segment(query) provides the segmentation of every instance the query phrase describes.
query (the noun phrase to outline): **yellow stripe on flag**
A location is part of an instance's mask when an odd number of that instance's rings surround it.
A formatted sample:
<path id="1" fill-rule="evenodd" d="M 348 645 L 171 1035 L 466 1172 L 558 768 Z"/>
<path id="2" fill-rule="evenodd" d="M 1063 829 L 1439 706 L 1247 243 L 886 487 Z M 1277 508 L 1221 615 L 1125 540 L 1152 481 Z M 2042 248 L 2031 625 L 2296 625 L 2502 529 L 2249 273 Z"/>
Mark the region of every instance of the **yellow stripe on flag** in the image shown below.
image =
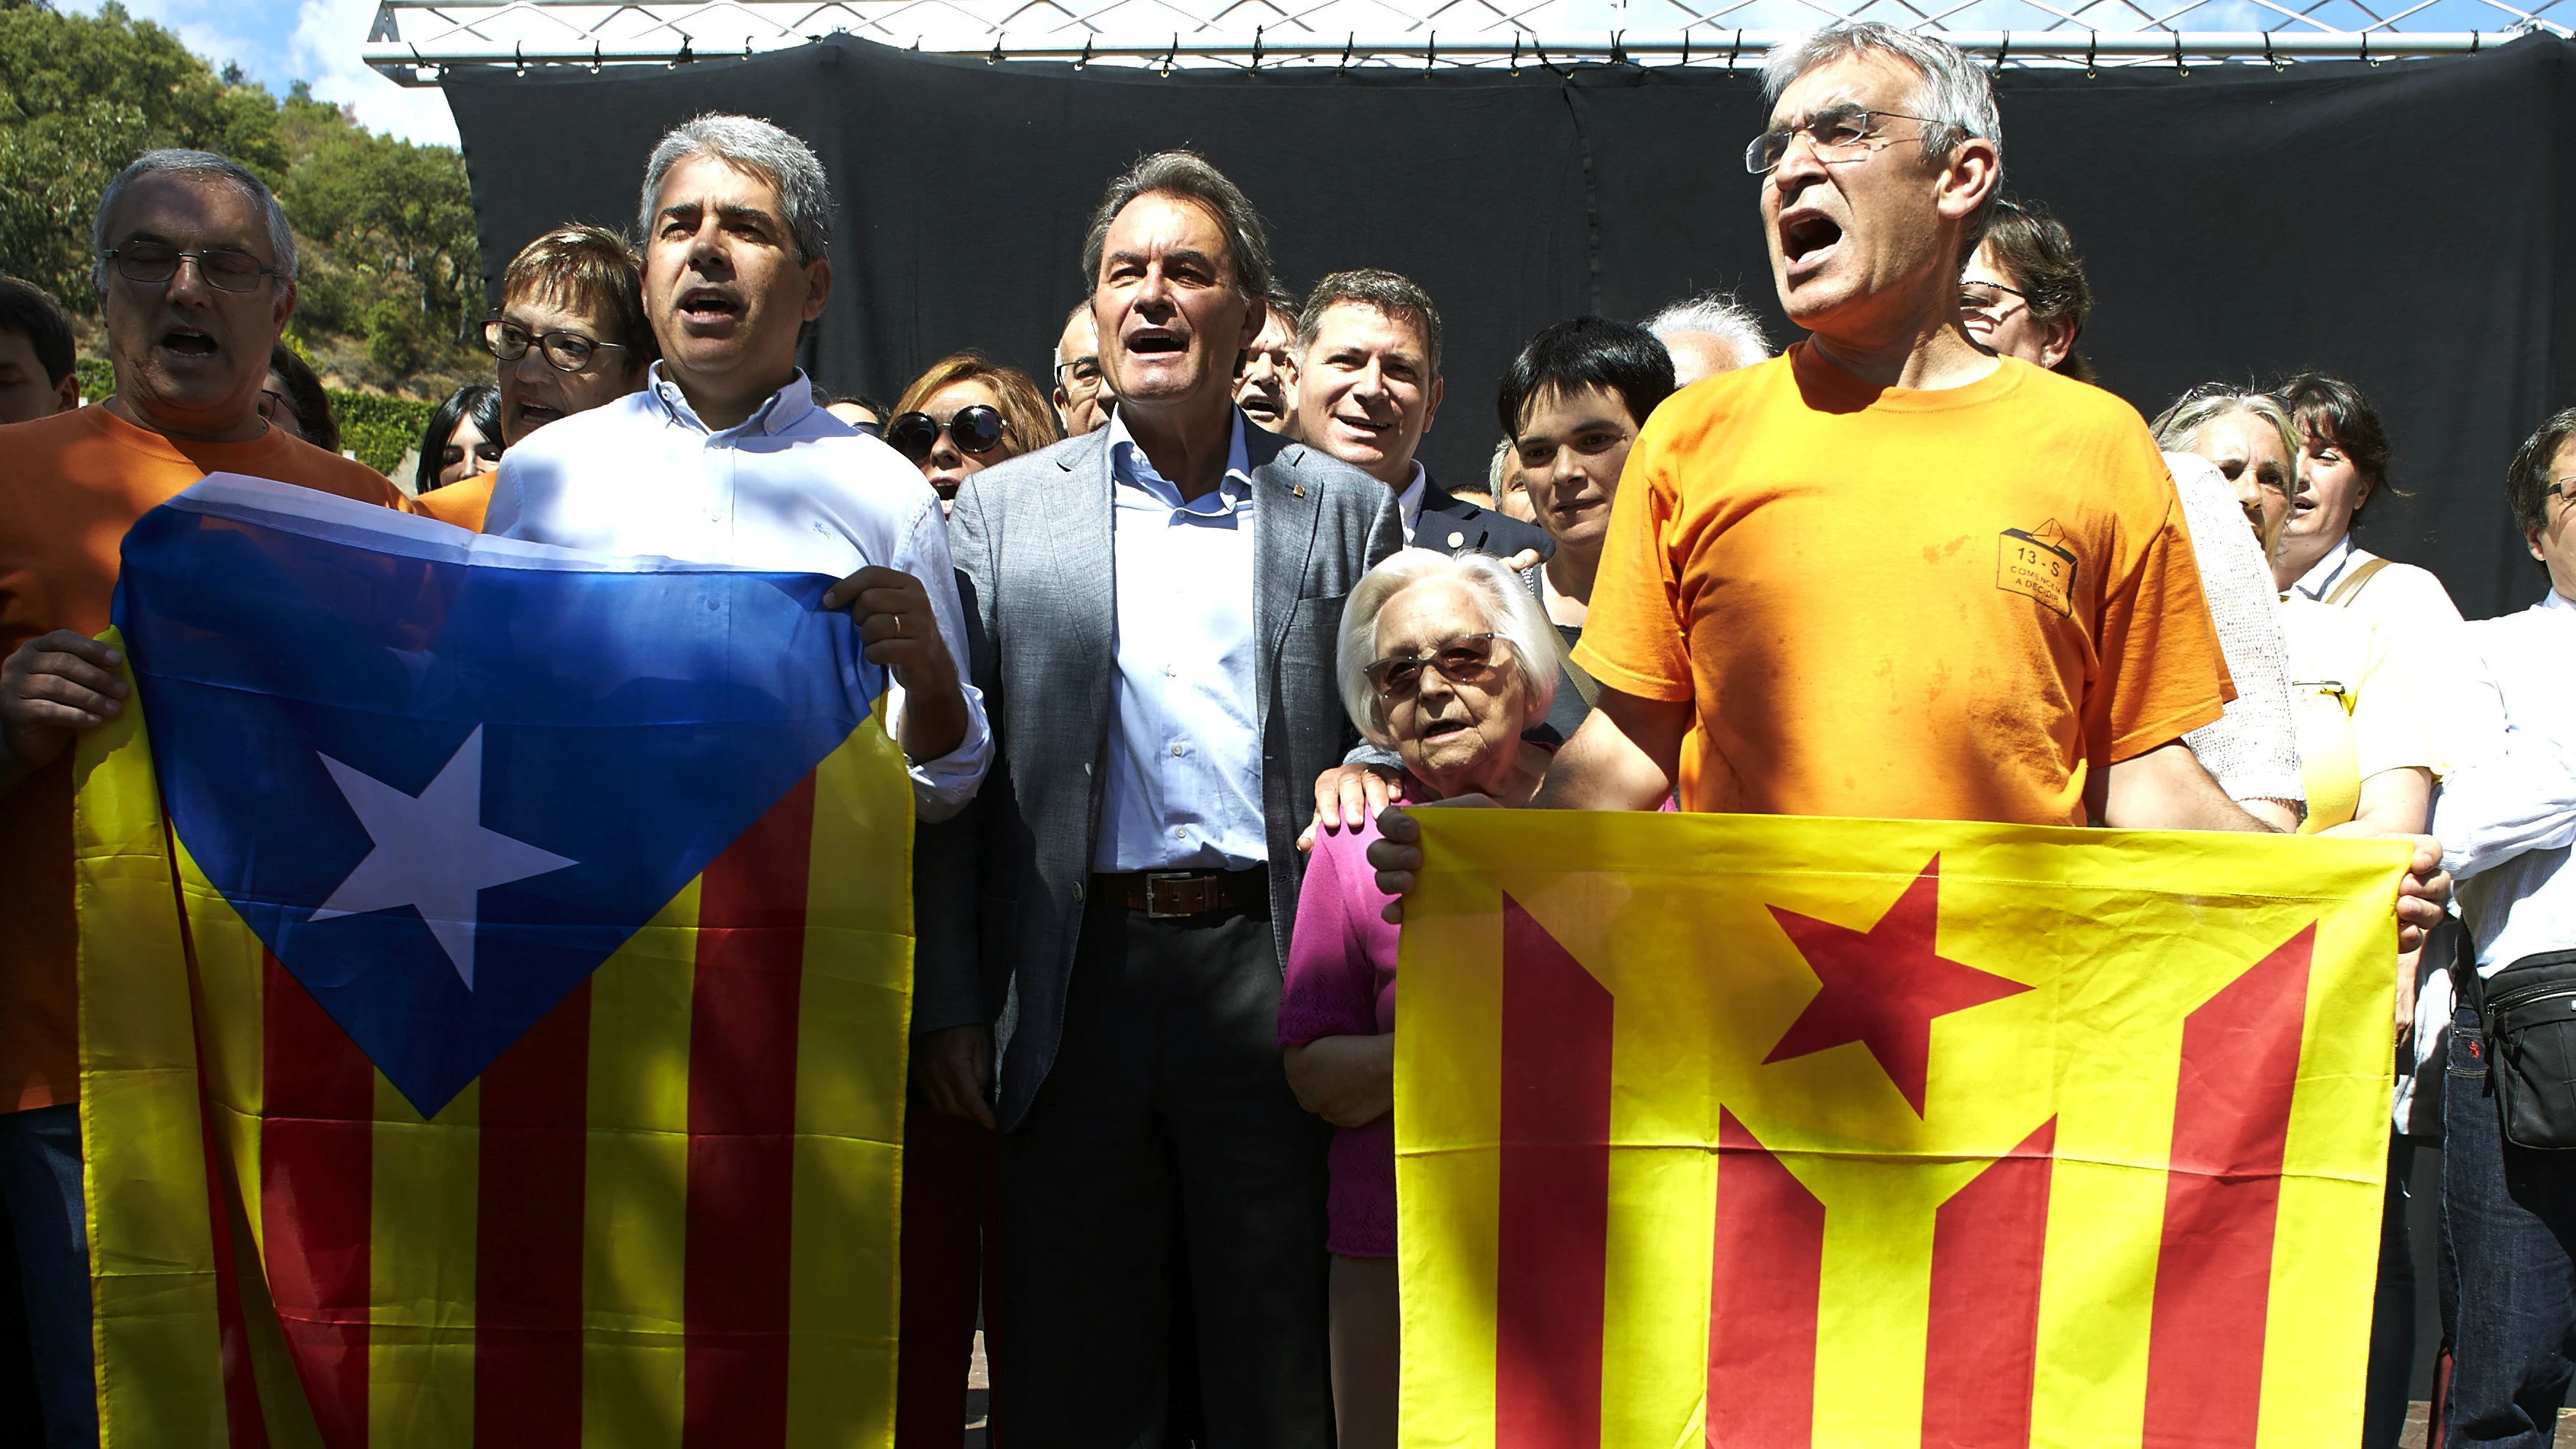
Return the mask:
<path id="1" fill-rule="evenodd" d="M 204 1442 L 225 1423 L 211 1223 L 189 988 L 170 858 L 141 709 L 129 707 L 76 744 L 74 848 L 78 920 L 117 923 L 114 931 L 83 929 L 79 943 L 83 1142 L 97 1361 L 121 1371 L 99 1374 L 101 1443 L 110 1449 Z M 113 629 L 105 642 L 123 646 Z"/>
<path id="2" fill-rule="evenodd" d="M 910 854 L 915 806 L 899 748 L 882 729 L 862 727 L 817 768 L 798 1035 L 789 1362 L 787 1444 L 798 1446 L 876 1445 L 892 1440 L 895 1379 L 897 1214 L 886 1209 L 898 1200 L 913 953 Z"/>
<path id="3" fill-rule="evenodd" d="M 427 1123 L 379 1071 L 374 1075 L 376 1120 L 373 1145 L 370 1265 L 373 1299 L 369 1337 L 369 1441 L 377 1449 L 474 1449 L 476 1256 L 480 1138 L 476 1128 L 480 1083 L 469 1084 Z"/>

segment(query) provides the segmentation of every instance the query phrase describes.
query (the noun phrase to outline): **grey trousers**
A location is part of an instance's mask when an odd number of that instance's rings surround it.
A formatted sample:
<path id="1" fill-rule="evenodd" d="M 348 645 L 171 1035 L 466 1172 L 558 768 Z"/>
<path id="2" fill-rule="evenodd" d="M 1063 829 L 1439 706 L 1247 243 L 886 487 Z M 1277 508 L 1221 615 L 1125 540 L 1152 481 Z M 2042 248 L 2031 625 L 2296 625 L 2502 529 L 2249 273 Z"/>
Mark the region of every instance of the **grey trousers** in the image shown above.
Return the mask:
<path id="1" fill-rule="evenodd" d="M 1330 1449 L 1333 1431 L 1328 1361 L 1325 1154 L 1331 1129 L 1299 1107 L 1286 1083 L 1275 1038 L 1280 974 L 1266 911 L 1156 920 L 1095 900 L 1087 911 L 1075 959 L 1059 1051 L 1027 1115 L 1001 1141 L 1005 1372 L 998 1376 L 995 1423 L 1015 1449 L 1158 1449 L 1177 1442 L 1171 1420 L 1174 1270 L 1187 1267 L 1199 1382 L 1200 1449 Z"/>

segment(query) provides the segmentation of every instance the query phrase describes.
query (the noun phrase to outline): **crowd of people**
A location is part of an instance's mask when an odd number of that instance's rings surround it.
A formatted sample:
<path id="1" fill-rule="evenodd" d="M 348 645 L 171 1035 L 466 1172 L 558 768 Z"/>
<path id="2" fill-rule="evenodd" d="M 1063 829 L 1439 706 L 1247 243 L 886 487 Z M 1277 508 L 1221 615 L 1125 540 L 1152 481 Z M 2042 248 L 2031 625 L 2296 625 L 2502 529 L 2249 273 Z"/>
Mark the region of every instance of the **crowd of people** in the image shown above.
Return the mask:
<path id="1" fill-rule="evenodd" d="M 2396 1123 L 2364 1443 L 2395 1444 L 2413 1352 L 2402 1183 L 2440 1081 L 2448 1445 L 2547 1444 L 2576 1358 L 2576 1110 L 2568 1084 L 2490 1074 L 2540 1002 L 2576 995 L 2576 885 L 2560 878 L 2576 833 L 2576 409 L 2554 415 L 2515 455 L 2502 494 L 2551 591 L 2527 613 L 2467 625 L 2431 573 L 2361 550 L 2349 526 L 2392 483 L 2392 443 L 2363 393 L 2330 375 L 2193 390 L 2153 421 L 2096 387 L 2080 345 L 2092 302 L 2075 239 L 2043 209 L 2002 198 L 2002 128 L 1985 68 L 1935 39 L 1844 22 L 1774 51 L 1764 71 L 1771 123 L 1746 149 L 1783 311 L 1806 337 L 1777 355 L 1754 314 L 1723 297 L 1688 298 L 1641 325 L 1586 315 L 1540 329 L 1504 373 L 1487 476 L 1435 481 L 1418 451 L 1445 398 L 1440 309 L 1413 280 L 1360 264 L 1289 293 L 1250 199 L 1196 154 L 1155 153 L 1112 179 L 1080 247 L 1084 282 L 1043 380 L 972 350 L 939 359 L 888 406 L 822 391 L 796 365 L 800 335 L 833 293 L 828 181 L 810 148 L 767 121 L 708 114 L 671 130 L 645 162 L 634 238 L 585 224 L 548 231 L 510 261 L 484 334 L 497 374 L 439 407 L 408 490 L 338 455 L 326 397 L 280 336 L 296 295 L 293 232 L 252 172 L 206 152 L 148 152 L 106 190 L 93 236 L 114 395 L 80 407 L 69 328 L 41 292 L 0 283 L 0 1040 L 0 1173 L 52 1443 L 95 1443 L 78 1122 L 69 745 L 125 706 L 105 628 L 123 528 L 209 471 L 264 475 L 522 540 L 822 574 L 895 684 L 886 722 L 908 759 L 917 813 L 913 1093 L 905 1115 L 898 1443 L 956 1444 L 977 1323 L 988 1332 L 998 1435 L 1017 1445 L 1392 1445 L 1398 1368 L 1392 1125 L 1397 923 L 1423 862 L 1409 805 L 1742 812 L 2411 837 L 2417 850 L 2397 904 Z"/>

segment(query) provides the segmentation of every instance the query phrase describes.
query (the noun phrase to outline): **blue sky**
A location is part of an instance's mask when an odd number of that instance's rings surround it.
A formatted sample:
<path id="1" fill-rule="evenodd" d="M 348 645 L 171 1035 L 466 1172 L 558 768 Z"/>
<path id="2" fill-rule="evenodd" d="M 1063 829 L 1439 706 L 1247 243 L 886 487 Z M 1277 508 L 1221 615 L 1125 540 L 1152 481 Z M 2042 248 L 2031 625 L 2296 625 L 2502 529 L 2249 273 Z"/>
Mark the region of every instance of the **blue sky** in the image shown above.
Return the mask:
<path id="1" fill-rule="evenodd" d="M 439 90 L 400 88 L 361 65 L 357 54 L 376 12 L 376 0 L 124 0 L 130 14 L 162 24 L 219 66 L 229 60 L 282 96 L 296 79 L 311 81 L 315 97 L 352 106 L 363 124 L 410 140 L 454 145 L 457 137 L 445 100 Z M 98 0 L 64 0 L 62 8 L 94 13 Z"/>

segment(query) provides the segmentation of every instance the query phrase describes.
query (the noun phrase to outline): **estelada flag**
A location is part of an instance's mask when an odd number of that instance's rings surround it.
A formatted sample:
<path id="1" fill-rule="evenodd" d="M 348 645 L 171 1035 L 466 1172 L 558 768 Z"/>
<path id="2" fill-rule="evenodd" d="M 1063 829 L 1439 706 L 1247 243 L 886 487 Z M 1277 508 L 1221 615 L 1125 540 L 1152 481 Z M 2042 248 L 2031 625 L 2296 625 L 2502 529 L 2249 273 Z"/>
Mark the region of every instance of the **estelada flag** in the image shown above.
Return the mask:
<path id="1" fill-rule="evenodd" d="M 217 475 L 139 520 L 125 539 L 114 621 L 141 702 L 80 744 L 76 828 L 84 1124 L 103 1441 L 112 1446 L 874 1445 L 891 1440 L 897 1179 L 911 971 L 911 789 L 882 721 L 884 673 L 863 659 L 848 616 L 818 609 L 828 579 L 589 555 L 493 539 L 286 486 Z"/>
<path id="2" fill-rule="evenodd" d="M 2397 842 L 1764 817 L 1421 810 L 1427 866 L 1405 912 L 1396 1039 L 1403 1442 L 1482 1449 L 2105 1446 L 2326 1446 L 2358 1442 L 2389 1123 L 2395 896 L 2410 850 Z"/>

